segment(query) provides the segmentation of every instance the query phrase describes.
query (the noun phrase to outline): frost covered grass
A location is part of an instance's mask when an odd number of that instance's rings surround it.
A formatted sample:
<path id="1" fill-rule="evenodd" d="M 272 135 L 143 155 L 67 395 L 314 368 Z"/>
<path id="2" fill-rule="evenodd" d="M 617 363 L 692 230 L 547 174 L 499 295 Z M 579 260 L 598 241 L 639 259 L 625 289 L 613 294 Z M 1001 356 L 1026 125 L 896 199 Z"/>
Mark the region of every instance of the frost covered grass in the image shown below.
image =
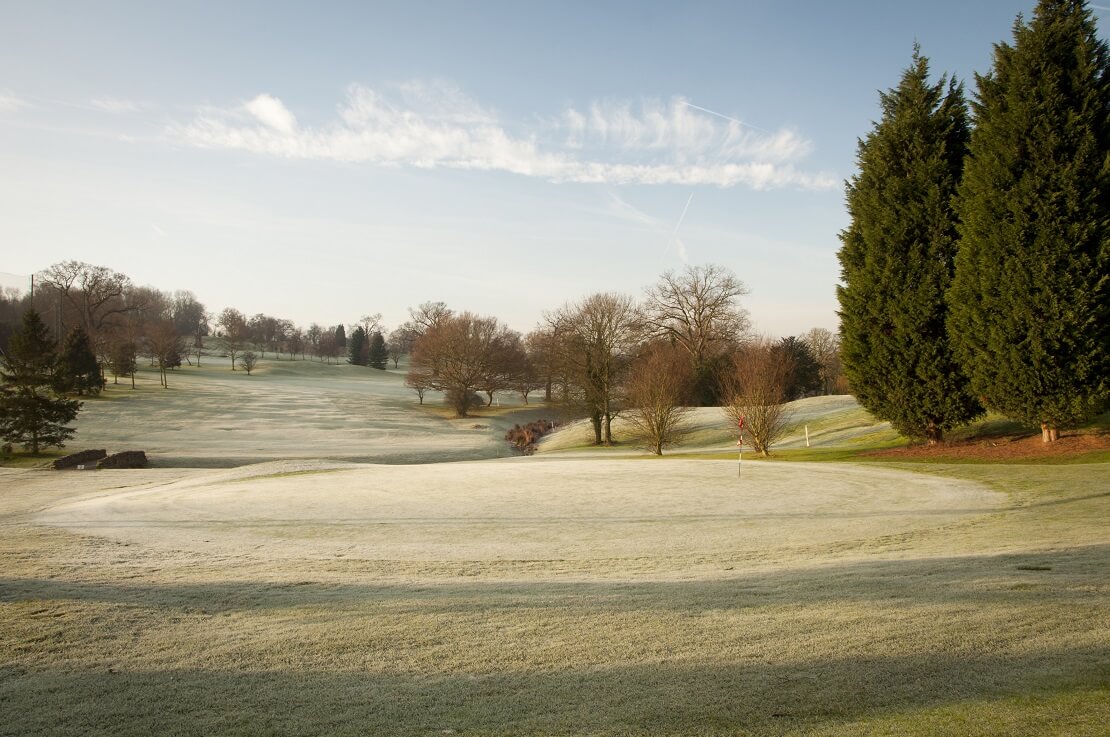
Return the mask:
<path id="1" fill-rule="evenodd" d="M 806 448 L 806 427 L 808 427 L 811 447 L 844 450 L 847 446 L 864 447 L 878 447 L 905 442 L 887 423 L 877 421 L 850 396 L 824 396 L 809 398 L 788 403 L 790 418 L 785 435 L 771 450 Z M 692 453 L 732 452 L 737 438 L 737 430 L 722 409 L 713 407 L 691 409 L 686 419 L 693 431 L 673 452 Z M 634 444 L 627 442 L 629 427 L 619 415 L 614 421 L 614 435 L 618 440 L 618 446 L 609 449 L 591 448 L 592 435 L 588 422 L 582 421 L 572 424 L 555 434 L 544 438 L 539 447 L 539 453 L 568 452 L 591 452 L 611 455 L 635 450 Z"/>
<path id="2" fill-rule="evenodd" d="M 1110 714 L 1110 636 L 1104 622 L 1109 604 L 1106 467 L 921 466 L 906 470 L 869 466 L 762 464 L 741 483 L 730 464 L 701 461 L 520 461 L 419 467 L 335 465 L 331 473 L 292 475 L 277 463 L 228 471 L 185 469 L 60 474 L 12 469 L 0 475 L 3 577 L 0 581 L 0 694 L 8 714 L 0 734 L 97 734 L 481 734 L 1096 734 Z"/>
<path id="3" fill-rule="evenodd" d="M 279 459 L 319 458 L 396 463 L 412 463 L 512 456 L 502 437 L 508 426 L 543 414 L 543 409 L 521 406 L 517 395 L 498 395 L 499 406 L 466 419 L 450 419 L 437 393 L 429 392 L 421 408 L 414 392 L 404 386 L 404 371 L 380 371 L 347 364 L 330 365 L 312 361 L 263 359 L 250 377 L 243 371 L 231 372 L 228 360 L 205 356 L 202 367 L 186 366 L 170 373 L 168 390 L 159 386 L 156 372 L 146 367 L 139 373 L 136 390 L 127 383 L 110 384 L 103 396 L 87 399 L 77 422 L 78 433 L 67 448 L 105 447 L 110 450 L 143 449 L 156 467 L 228 467 Z"/>
<path id="4" fill-rule="evenodd" d="M 1100 735 L 1110 717 L 1110 543 L 1108 465 L 762 464 L 737 469 L 731 461 L 550 456 L 410 466 L 352 462 L 361 440 L 379 431 L 373 420 L 334 417 L 350 425 L 349 456 L 300 456 L 232 468 L 158 467 L 140 471 L 62 472 L 0 468 L 0 735 L 962 735 Z M 499 416 L 465 420 L 464 429 L 401 404 L 386 378 L 339 374 L 332 389 L 336 396 L 358 395 L 419 452 L 436 457 L 474 424 L 492 425 Z M 328 434 L 311 425 L 312 398 L 297 398 L 298 367 L 288 380 L 289 418 L 273 407 L 261 438 L 293 445 L 303 424 L 309 451 Z M 262 420 L 238 394 L 246 376 L 181 387 Z M 174 437 L 198 457 L 216 442 L 200 424 Z M 150 437 L 165 418 L 147 403 L 126 431 Z M 168 408 L 184 414 L 191 402 L 170 398 Z M 194 418 L 226 411 L 194 406 Z"/>

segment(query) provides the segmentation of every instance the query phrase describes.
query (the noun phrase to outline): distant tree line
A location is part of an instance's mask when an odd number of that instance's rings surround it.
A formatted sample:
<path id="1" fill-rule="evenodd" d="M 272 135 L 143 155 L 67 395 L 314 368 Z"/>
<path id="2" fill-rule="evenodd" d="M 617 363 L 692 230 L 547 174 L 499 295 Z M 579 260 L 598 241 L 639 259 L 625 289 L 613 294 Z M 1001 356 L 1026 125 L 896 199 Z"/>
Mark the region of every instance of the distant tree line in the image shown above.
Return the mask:
<path id="1" fill-rule="evenodd" d="M 344 355 L 349 363 L 381 370 L 410 357 L 406 381 L 422 404 L 427 390 L 439 391 L 457 415 L 465 417 L 475 406 L 492 405 L 499 392 L 517 392 L 526 404 L 535 391 L 565 411 L 589 418 L 597 444 L 613 444 L 613 419 L 623 413 L 655 453 L 678 438 L 682 406 L 733 401 L 747 384 L 737 380 L 738 357 L 761 349 L 785 367 L 774 401 L 845 390 L 836 334 L 820 328 L 775 342 L 754 339 L 740 301 L 747 289 L 730 271 L 717 265 L 695 266 L 662 275 L 640 301 L 625 295 L 598 293 L 546 313 L 541 324 L 525 336 L 493 318 L 455 311 L 441 302 L 427 302 L 409 310 L 410 320 L 388 332 L 377 312 L 348 325 L 298 327 L 291 321 L 259 313 L 249 317 L 232 306 L 213 314 L 189 291 L 164 292 L 134 285 L 126 275 L 96 265 L 70 261 L 53 265 L 37 276 L 35 295 L 0 294 L 0 337 L 30 307 L 43 316 L 46 334 L 67 335 L 60 354 L 68 357 L 51 372 L 59 392 L 98 392 L 110 373 L 115 384 L 122 378 L 134 387 L 137 366 L 145 358 L 167 388 L 171 373 L 185 362 L 199 366 L 207 353 L 222 353 L 230 359 L 231 369 L 252 373 L 267 356 L 338 363 Z"/>
<path id="2" fill-rule="evenodd" d="M 1041 0 L 1030 23 L 1018 18 L 1012 44 L 996 44 L 992 71 L 976 78 L 978 92 L 969 110 L 961 85 L 945 77 L 931 84 L 927 59 L 917 49 L 898 86 L 880 95 L 882 118 L 859 144 L 858 172 L 846 186 L 850 224 L 842 234 L 840 303 L 842 360 L 854 393 L 865 407 L 906 435 L 937 443 L 947 430 L 968 423 L 989 407 L 1024 423 L 1039 425 L 1045 442 L 1057 440 L 1060 429 L 1080 424 L 1106 408 L 1110 393 L 1110 73 L 1110 56 L 1086 4 L 1080 0 Z"/>
<path id="3" fill-rule="evenodd" d="M 492 317 L 454 311 L 438 301 L 409 311 L 412 319 L 403 327 L 412 338 L 411 364 L 405 380 L 422 402 L 428 389 L 440 391 L 458 416 L 465 417 L 475 406 L 491 404 L 497 392 L 517 391 L 526 403 L 531 393 L 542 391 L 545 401 L 560 405 L 570 414 L 589 418 L 595 445 L 614 444 L 613 420 L 623 414 L 637 439 L 655 454 L 677 441 L 684 430 L 685 406 L 738 402 L 770 401 L 777 404 L 800 397 L 843 390 L 837 335 L 820 327 L 800 336 L 771 341 L 751 335 L 748 316 L 739 301 L 747 289 L 729 270 L 717 265 L 703 265 L 663 274 L 639 301 L 627 295 L 600 292 L 547 313 L 535 330 L 523 336 Z M 748 377 L 739 373 L 745 361 L 761 351 L 778 370 L 773 391 L 757 393 Z"/>

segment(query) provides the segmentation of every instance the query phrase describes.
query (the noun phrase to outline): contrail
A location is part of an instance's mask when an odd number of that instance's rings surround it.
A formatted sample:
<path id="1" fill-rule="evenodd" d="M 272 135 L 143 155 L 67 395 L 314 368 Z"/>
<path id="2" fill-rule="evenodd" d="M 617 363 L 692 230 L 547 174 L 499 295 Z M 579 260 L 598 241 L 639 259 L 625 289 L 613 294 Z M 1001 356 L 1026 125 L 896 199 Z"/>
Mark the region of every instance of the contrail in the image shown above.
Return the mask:
<path id="1" fill-rule="evenodd" d="M 736 123 L 743 126 L 748 127 L 766 133 L 770 134 L 770 131 L 723 114 L 688 102 L 684 100 L 679 100 L 682 104 L 695 109 Z"/>
<path id="2" fill-rule="evenodd" d="M 691 193 L 677 222 L 671 237 L 676 237 L 687 213 L 693 197 L 693 193 Z"/>
<path id="3" fill-rule="evenodd" d="M 689 263 L 688 256 L 684 243 L 678 237 L 678 233 L 680 228 L 683 223 L 686 216 L 693 197 L 693 193 L 691 193 L 677 222 L 671 236 L 671 241 L 675 244 L 678 255 L 684 263 Z"/>

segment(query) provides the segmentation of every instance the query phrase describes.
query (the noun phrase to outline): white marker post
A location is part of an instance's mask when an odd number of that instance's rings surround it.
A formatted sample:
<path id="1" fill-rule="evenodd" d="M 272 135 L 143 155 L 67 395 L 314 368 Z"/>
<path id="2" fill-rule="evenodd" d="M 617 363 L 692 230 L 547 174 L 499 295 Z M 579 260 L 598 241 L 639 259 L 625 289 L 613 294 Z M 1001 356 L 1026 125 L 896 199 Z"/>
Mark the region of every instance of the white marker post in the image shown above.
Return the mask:
<path id="1" fill-rule="evenodd" d="M 738 450 L 738 478 L 741 474 L 742 460 L 743 429 L 745 417 L 741 416 L 738 422 L 739 438 L 737 442 Z"/>
<path id="2" fill-rule="evenodd" d="M 810 446 L 810 442 L 808 430 L 808 425 L 805 425 L 805 427 L 806 447 L 809 448 Z"/>

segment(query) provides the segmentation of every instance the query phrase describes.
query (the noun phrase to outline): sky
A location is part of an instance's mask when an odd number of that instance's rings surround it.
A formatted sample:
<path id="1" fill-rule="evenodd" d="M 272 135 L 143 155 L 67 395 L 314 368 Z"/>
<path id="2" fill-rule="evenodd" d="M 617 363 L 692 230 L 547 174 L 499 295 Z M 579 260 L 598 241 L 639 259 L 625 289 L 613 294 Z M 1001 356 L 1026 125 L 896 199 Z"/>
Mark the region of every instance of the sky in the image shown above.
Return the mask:
<path id="1" fill-rule="evenodd" d="M 407 319 L 407 309 L 429 300 L 497 317 L 525 333 L 548 311 L 598 291 L 639 295 L 664 272 L 712 262 L 731 269 L 750 290 L 742 300 L 758 331 L 777 338 L 820 326 L 835 330 L 838 234 L 847 224 L 843 182 L 855 172 L 856 145 L 878 116 L 878 92 L 896 85 L 918 42 L 935 75 L 954 74 L 974 92 L 974 73 L 988 71 L 994 42 L 1008 41 L 1017 13 L 1032 14 L 1033 0 L 740 2 L 313 2 L 67 3 L 0 0 L 0 271 L 9 285 L 60 260 L 75 259 L 123 271 L 140 285 L 193 291 L 212 312 L 229 306 L 307 323 L 348 324 L 379 311 L 390 328 Z M 1093 6 L 1104 39 L 1110 8 Z"/>

